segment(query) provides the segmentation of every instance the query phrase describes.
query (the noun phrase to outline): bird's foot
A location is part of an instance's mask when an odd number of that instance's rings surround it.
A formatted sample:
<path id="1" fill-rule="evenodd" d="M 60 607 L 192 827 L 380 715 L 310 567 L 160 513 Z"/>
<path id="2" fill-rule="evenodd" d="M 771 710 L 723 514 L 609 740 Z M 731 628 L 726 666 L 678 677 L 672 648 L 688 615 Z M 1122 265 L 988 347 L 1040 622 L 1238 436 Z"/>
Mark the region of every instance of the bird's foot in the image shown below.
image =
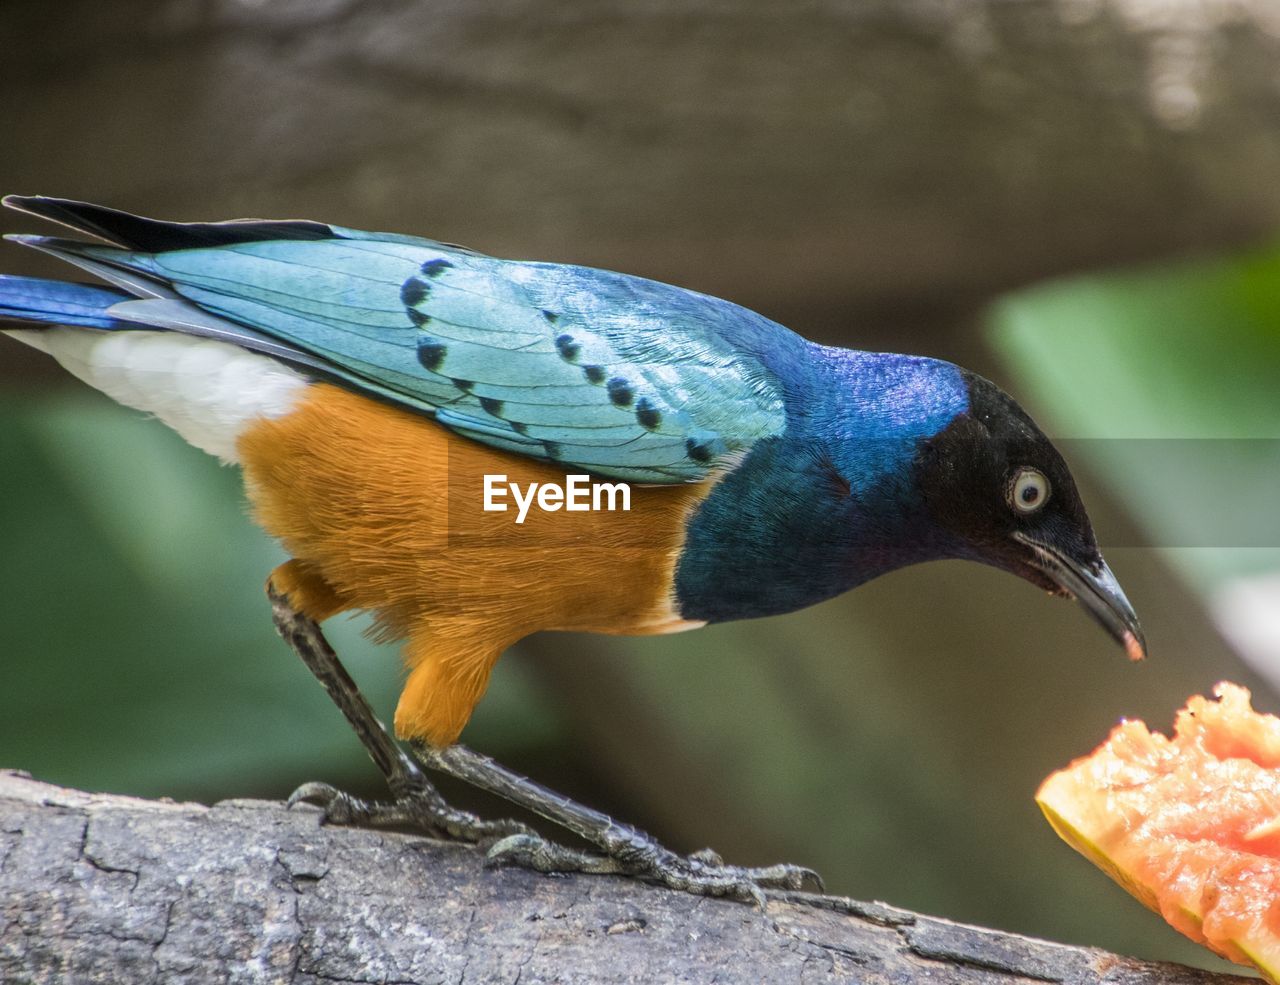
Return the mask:
<path id="1" fill-rule="evenodd" d="M 503 838 L 489 849 L 490 861 L 508 863 L 543 872 L 577 872 L 627 875 L 697 895 L 718 896 L 764 905 L 766 890 L 801 890 L 807 882 L 822 890 L 822 880 L 812 869 L 786 864 L 758 868 L 727 865 L 709 848 L 685 857 L 672 852 L 648 834 L 554 792 L 459 743 L 440 750 L 416 743 L 413 750 L 425 765 L 440 770 L 538 814 L 585 840 L 595 851 L 568 848 L 527 832 Z"/>
<path id="2" fill-rule="evenodd" d="M 512 837 L 537 837 L 529 826 L 513 819 L 485 820 L 471 813 L 450 806 L 433 786 L 427 785 L 404 791 L 394 801 L 365 801 L 321 782 L 308 782 L 296 789 L 286 802 L 289 808 L 304 802 L 320 807 L 323 812 L 323 823 L 359 827 L 407 829 L 431 836 L 483 844 Z"/>
<path id="3" fill-rule="evenodd" d="M 570 848 L 531 834 L 512 834 L 493 844 L 488 851 L 488 860 L 494 864 L 510 864 L 546 873 L 565 873 L 618 874 L 631 876 L 695 895 L 721 897 L 752 903 L 764 909 L 767 889 L 799 891 L 810 885 L 820 892 L 824 889 L 822 878 L 813 869 L 785 863 L 764 867 L 747 867 L 728 865 L 712 849 L 704 849 L 687 856 L 681 856 L 663 847 L 647 835 L 632 829 L 618 828 L 603 854 Z"/>

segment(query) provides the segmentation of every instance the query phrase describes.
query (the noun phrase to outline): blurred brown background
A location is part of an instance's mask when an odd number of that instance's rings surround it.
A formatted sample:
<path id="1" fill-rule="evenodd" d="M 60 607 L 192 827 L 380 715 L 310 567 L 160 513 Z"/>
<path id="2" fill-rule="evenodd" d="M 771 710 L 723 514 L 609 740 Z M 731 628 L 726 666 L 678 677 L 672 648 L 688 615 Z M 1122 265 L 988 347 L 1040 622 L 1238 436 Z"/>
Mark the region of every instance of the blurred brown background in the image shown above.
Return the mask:
<path id="1" fill-rule="evenodd" d="M 1270 0 L 973 0 L 898 2 L 411 3 L 397 0 L 133 0 L 111 3 L 7 0 L 1 7 L 0 191 L 73 197 L 172 219 L 308 217 L 350 226 L 419 233 L 499 255 L 570 261 L 638 273 L 734 299 L 825 343 L 939 355 L 995 378 L 1053 425 L 1051 407 L 984 344 L 980 313 L 999 294 L 1047 277 L 1233 250 L 1266 241 L 1280 224 L 1280 18 Z M 805 613 L 656 640 L 539 637 L 505 659 L 467 741 L 691 850 L 709 842 L 736 862 L 797 861 L 822 869 L 832 891 L 1132 954 L 1203 959 L 1057 841 L 1030 799 L 1042 776 L 1094 747 L 1122 714 L 1166 727 L 1183 699 L 1225 677 L 1255 686 L 1260 708 L 1276 703 L 1217 638 L 1200 604 L 1151 551 L 1126 546 L 1108 557 L 1144 620 L 1153 659 L 1135 668 L 1081 613 L 997 572 L 955 562 L 902 571 Z M 5 678 L 0 763 L 89 788 L 197 798 L 283 796 L 304 779 L 329 779 L 376 794 L 376 776 L 314 682 L 272 635 L 260 584 L 277 554 L 243 517 L 235 478 L 154 425 L 94 397 L 38 354 L 0 338 L 0 640 Z M 396 656 L 361 643 L 356 628 L 337 630 L 355 672 L 388 715 L 395 695 Z M 1134 519 L 1113 488 L 1086 471 L 1080 478 L 1103 543 L 1136 543 Z M 3 271 L 66 276 L 55 262 L 6 246 Z M 10 213 L 2 230 L 44 231 Z"/>

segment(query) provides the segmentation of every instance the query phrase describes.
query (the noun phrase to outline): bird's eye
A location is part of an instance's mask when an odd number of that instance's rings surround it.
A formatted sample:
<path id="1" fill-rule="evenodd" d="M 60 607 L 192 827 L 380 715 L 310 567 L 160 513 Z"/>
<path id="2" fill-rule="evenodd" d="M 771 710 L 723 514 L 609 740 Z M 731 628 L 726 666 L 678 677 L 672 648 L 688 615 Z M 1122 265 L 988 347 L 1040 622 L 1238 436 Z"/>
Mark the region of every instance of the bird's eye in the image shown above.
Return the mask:
<path id="1" fill-rule="evenodd" d="M 1025 515 L 1031 514 L 1041 509 L 1048 500 L 1051 491 L 1049 482 L 1046 476 L 1038 470 L 1030 467 L 1022 467 L 1016 471 L 1010 484 L 1008 496 L 1010 504 L 1016 512 Z"/>

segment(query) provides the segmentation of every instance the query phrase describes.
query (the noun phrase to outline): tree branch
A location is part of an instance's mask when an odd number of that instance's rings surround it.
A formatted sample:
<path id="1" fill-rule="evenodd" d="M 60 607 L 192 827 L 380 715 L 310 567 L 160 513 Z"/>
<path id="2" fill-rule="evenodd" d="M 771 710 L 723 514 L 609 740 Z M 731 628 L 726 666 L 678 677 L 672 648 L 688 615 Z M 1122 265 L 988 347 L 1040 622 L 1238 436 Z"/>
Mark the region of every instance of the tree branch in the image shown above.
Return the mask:
<path id="1" fill-rule="evenodd" d="M 30 982 L 286 982 L 290 983 L 547 982 L 569 983 L 680 982 L 939 981 L 979 984 L 1024 981 L 1148 985 L 1245 981 L 965 926 L 877 904 L 803 895 L 771 902 L 765 914 L 740 904 L 694 898 L 614 877 L 553 878 L 513 869 L 486 869 L 477 849 L 400 834 L 321 827 L 314 809 L 287 810 L 276 802 L 228 801 L 212 807 L 91 794 L 45 784 L 17 772 L 0 772 L 0 888 L 5 924 L 0 936 L 0 980 Z"/>

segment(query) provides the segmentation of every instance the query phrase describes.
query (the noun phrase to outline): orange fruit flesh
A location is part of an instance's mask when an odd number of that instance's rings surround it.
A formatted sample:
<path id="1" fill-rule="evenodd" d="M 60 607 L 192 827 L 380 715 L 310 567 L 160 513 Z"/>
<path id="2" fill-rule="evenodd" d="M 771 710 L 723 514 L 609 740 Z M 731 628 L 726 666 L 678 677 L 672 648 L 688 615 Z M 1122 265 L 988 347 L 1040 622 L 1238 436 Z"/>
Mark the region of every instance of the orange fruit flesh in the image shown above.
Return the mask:
<path id="1" fill-rule="evenodd" d="M 1273 983 L 1280 982 L 1280 719 L 1253 711 L 1247 689 L 1224 682 L 1215 688 L 1216 701 L 1197 695 L 1177 715 L 1173 738 L 1150 732 L 1141 721 L 1123 721 L 1093 754 L 1048 777 L 1036 795 L 1037 802 L 1058 834 L 1179 931 L 1230 960 L 1255 966 Z"/>

